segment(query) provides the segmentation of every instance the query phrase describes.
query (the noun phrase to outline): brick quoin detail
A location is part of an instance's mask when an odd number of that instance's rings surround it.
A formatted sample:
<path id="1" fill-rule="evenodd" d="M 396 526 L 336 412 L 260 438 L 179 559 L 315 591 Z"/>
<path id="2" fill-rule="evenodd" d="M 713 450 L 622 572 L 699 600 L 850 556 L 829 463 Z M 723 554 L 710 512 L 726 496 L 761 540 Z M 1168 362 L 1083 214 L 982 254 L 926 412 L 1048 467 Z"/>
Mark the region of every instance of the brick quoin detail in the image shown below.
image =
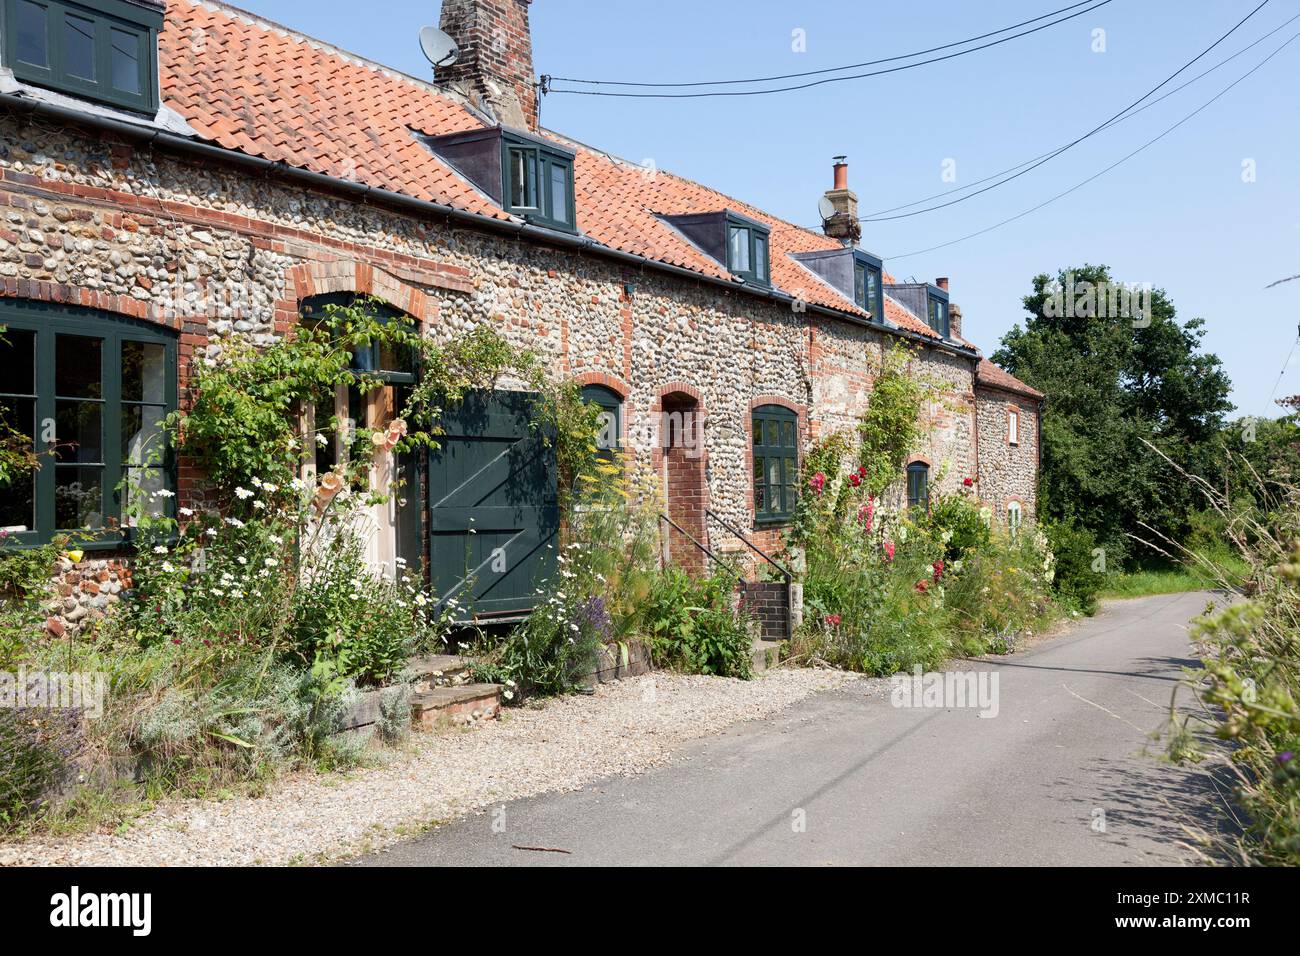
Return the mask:
<path id="1" fill-rule="evenodd" d="M 278 334 L 284 334 L 298 321 L 300 303 L 311 296 L 330 293 L 351 292 L 376 297 L 413 317 L 424 327 L 438 320 L 438 305 L 422 292 L 385 271 L 372 265 L 354 260 L 316 261 L 296 266 L 288 271 L 285 285 L 291 297 L 277 302 L 275 308 L 275 329 Z"/>

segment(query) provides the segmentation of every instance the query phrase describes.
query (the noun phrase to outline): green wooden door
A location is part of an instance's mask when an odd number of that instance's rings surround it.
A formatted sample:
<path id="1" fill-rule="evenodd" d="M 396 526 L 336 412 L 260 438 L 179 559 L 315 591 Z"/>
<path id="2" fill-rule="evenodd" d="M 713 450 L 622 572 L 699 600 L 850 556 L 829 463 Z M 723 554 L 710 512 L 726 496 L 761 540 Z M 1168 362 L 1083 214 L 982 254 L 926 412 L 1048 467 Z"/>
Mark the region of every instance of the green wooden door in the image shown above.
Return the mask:
<path id="1" fill-rule="evenodd" d="M 548 447 L 541 429 L 531 427 L 538 396 L 526 393 L 494 391 L 469 393 L 462 403 L 444 412 L 440 447 L 429 453 L 430 574 L 432 588 L 442 604 L 454 597 L 460 604 L 455 619 L 509 617 L 529 613 L 537 602 L 537 590 L 555 567 L 558 528 L 557 473 L 553 447 Z"/>

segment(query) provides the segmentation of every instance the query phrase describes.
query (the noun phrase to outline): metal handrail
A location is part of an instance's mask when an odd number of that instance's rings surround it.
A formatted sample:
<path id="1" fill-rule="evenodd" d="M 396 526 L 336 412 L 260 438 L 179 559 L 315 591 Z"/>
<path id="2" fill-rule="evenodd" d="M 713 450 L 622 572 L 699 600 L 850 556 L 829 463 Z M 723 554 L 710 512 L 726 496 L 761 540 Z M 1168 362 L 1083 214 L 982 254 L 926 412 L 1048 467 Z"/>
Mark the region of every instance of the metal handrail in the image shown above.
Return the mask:
<path id="1" fill-rule="evenodd" d="M 717 564 L 732 574 L 737 581 L 744 582 L 745 578 L 726 562 L 721 559 L 711 550 L 665 514 L 660 512 L 659 517 L 662 522 L 666 522 L 684 536 L 701 551 Z"/>
<path id="2" fill-rule="evenodd" d="M 793 574 L 750 541 L 745 536 L 722 517 L 706 507 L 705 513 L 719 522 L 725 528 L 745 544 L 753 551 L 778 570 L 784 577 L 788 585 L 793 579 Z"/>

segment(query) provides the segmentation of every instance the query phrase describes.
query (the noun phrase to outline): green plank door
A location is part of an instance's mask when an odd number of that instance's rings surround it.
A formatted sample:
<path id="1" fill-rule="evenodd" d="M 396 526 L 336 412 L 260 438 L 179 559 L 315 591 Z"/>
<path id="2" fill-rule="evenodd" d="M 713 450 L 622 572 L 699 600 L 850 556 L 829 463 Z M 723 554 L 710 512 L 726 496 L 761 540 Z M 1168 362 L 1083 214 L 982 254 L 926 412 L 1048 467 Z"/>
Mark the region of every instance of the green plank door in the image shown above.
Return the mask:
<path id="1" fill-rule="evenodd" d="M 532 427 L 538 397 L 528 393 L 494 391 L 469 393 L 462 403 L 444 412 L 440 445 L 429 454 L 430 571 L 432 588 L 442 604 L 454 597 L 461 605 L 456 620 L 528 614 L 538 601 L 536 592 L 555 567 L 558 528 L 557 473 L 553 448 L 548 446 L 541 429 Z"/>

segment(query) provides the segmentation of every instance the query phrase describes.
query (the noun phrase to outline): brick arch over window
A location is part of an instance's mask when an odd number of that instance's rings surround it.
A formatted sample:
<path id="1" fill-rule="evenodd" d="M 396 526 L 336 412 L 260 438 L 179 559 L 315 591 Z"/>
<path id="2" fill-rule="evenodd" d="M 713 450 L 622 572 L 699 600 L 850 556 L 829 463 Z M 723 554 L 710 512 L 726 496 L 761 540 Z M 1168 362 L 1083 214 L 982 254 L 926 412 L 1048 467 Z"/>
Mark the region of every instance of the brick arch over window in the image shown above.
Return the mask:
<path id="1" fill-rule="evenodd" d="M 178 332 L 183 325 L 180 316 L 165 309 L 160 309 L 155 303 L 138 299 L 128 295 L 118 295 L 79 286 L 45 281 L 7 278 L 0 282 L 0 298 L 30 300 L 70 306 L 78 306 L 148 322 Z"/>
<path id="2" fill-rule="evenodd" d="M 609 389 L 620 397 L 623 401 L 627 401 L 631 391 L 630 387 L 624 380 L 604 372 L 586 372 L 572 376 L 571 381 L 578 386 L 599 385 Z"/>
<path id="3" fill-rule="evenodd" d="M 302 300 L 321 294 L 347 292 L 373 296 L 410 315 L 423 325 L 438 320 L 438 304 L 419 289 L 372 265 L 353 260 L 339 260 L 331 262 L 313 262 L 297 266 L 288 271 L 286 285 L 290 298 L 276 303 L 275 327 L 278 333 L 287 332 L 298 319 L 298 307 Z"/>

